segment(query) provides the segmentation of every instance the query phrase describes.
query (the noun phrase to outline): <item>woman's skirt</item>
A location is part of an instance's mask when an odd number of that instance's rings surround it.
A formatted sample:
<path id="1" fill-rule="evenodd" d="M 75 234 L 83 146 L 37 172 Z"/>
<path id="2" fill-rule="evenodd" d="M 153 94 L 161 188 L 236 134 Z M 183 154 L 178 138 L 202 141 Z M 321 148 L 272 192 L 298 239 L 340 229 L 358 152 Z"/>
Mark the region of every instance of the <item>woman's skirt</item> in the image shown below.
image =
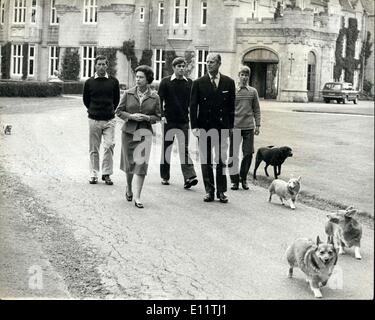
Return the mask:
<path id="1" fill-rule="evenodd" d="M 147 175 L 148 165 L 150 157 L 152 141 L 152 134 L 146 136 L 136 137 L 132 134 L 122 131 L 122 143 L 121 152 L 120 169 L 126 173 L 142 175 Z"/>

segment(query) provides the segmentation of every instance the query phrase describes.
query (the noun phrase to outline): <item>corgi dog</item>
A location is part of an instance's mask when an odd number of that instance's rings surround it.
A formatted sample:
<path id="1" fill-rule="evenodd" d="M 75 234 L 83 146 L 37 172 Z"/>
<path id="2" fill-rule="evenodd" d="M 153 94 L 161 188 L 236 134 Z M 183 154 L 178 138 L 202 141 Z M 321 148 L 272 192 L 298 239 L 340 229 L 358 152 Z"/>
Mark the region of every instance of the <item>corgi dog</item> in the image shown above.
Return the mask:
<path id="1" fill-rule="evenodd" d="M 337 252 L 334 246 L 332 236 L 327 243 L 321 243 L 319 236 L 318 236 L 315 244 L 312 239 L 300 238 L 294 241 L 293 244 L 288 247 L 286 251 L 286 257 L 290 267 L 289 266 L 288 276 L 290 279 L 293 275 L 293 268 L 298 267 L 305 273 L 307 277 L 306 281 L 309 282 L 311 290 L 313 291 L 315 298 L 322 298 L 322 294 L 320 288 L 326 285 L 330 277 L 337 262 L 338 258 Z"/>
<path id="2" fill-rule="evenodd" d="M 355 258 L 359 260 L 362 259 L 360 251 L 360 245 L 362 234 L 362 225 L 355 219 L 353 217 L 358 211 L 352 206 L 350 206 L 344 210 L 340 210 L 336 213 L 332 213 L 326 214 L 329 220 L 326 222 L 325 229 L 327 236 L 332 237 L 335 245 L 339 250 L 339 254 L 345 254 L 344 247 L 348 248 L 352 247 L 354 248 Z"/>
<path id="3" fill-rule="evenodd" d="M 296 208 L 295 203 L 295 202 L 300 191 L 301 183 L 301 176 L 297 177 L 299 178 L 291 178 L 288 182 L 278 179 L 273 180 L 270 186 L 269 187 L 269 202 L 271 202 L 273 194 L 274 194 L 278 195 L 281 201 L 282 205 L 284 205 L 284 200 L 286 201 L 290 200 L 290 208 L 294 210 Z"/>

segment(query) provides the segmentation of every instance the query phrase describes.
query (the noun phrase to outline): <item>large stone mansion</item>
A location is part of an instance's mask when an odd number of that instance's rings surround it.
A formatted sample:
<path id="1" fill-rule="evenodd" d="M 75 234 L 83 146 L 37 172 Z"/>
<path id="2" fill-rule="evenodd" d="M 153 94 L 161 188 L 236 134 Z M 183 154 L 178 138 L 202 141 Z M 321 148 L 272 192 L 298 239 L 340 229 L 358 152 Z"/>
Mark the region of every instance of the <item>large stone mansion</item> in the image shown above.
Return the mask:
<path id="1" fill-rule="evenodd" d="M 353 44 L 343 36 L 341 56 L 345 58 L 346 46 L 352 45 L 354 66 L 351 77 L 354 87 L 361 89 L 365 78 L 374 83 L 373 55 L 368 59 L 366 68 L 361 73 L 361 66 L 364 62 L 361 56 L 361 49 L 370 32 L 370 41 L 373 42 L 374 14 L 374 4 L 372 0 L 132 0 L 0 0 L 0 50 L 2 79 L 48 81 L 57 69 L 61 74 L 67 74 L 67 55 L 76 51 L 78 80 L 85 80 L 94 73 L 93 60 L 100 50 L 111 49 L 114 54 L 110 61 L 113 65 L 113 70 L 121 83 L 130 86 L 134 84 L 134 63 L 142 60 L 153 66 L 157 82 L 170 71 L 170 61 L 176 54 L 187 57 L 189 76 L 194 79 L 206 73 L 205 58 L 208 52 L 219 52 L 223 58 L 221 72 L 235 78 L 240 64 L 248 64 L 252 70 L 251 85 L 257 88 L 261 97 L 286 101 L 310 101 L 320 99 L 319 93 L 325 82 L 334 80 L 338 38 L 344 28 L 357 30 L 358 36 Z M 339 70 L 341 80 L 346 80 L 348 63 Z"/>

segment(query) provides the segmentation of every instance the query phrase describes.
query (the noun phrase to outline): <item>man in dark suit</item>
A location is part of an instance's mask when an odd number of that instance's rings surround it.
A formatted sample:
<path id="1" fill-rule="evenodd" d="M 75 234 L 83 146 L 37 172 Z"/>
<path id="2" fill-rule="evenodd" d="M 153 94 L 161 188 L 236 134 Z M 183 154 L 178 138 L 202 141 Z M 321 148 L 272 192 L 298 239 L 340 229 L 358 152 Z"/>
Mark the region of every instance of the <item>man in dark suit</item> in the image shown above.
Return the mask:
<path id="1" fill-rule="evenodd" d="M 221 64 L 221 55 L 214 53 L 209 53 L 206 60 L 208 73 L 202 77 L 194 81 L 192 87 L 190 106 L 190 113 L 191 127 L 194 135 L 198 137 L 200 154 L 201 168 L 206 194 L 203 200 L 206 202 L 214 201 L 215 191 L 215 185 L 213 169 L 213 163 L 216 163 L 216 197 L 223 203 L 227 203 L 228 199 L 225 193 L 227 189 L 226 166 L 229 131 L 233 129 L 234 124 L 235 102 L 235 85 L 234 80 L 218 72 Z M 213 161 L 213 150 L 215 154 L 215 161 Z"/>

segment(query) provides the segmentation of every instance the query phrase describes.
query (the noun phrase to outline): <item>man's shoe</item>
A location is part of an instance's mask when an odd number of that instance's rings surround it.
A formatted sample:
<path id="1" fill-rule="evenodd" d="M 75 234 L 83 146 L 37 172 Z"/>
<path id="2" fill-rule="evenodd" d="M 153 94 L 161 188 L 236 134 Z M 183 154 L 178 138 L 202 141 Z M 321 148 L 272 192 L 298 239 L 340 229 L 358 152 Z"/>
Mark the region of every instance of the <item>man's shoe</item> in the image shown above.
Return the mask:
<path id="1" fill-rule="evenodd" d="M 238 190 L 239 188 L 239 184 L 237 183 L 232 183 L 231 190 Z"/>
<path id="2" fill-rule="evenodd" d="M 169 185 L 169 181 L 166 179 L 162 179 L 161 184 L 164 185 Z"/>
<path id="3" fill-rule="evenodd" d="M 228 201 L 228 199 L 226 195 L 222 192 L 221 192 L 217 194 L 217 197 L 221 203 L 227 203 Z"/>
<path id="4" fill-rule="evenodd" d="M 190 178 L 185 181 L 184 188 L 187 189 L 192 188 L 190 187 L 194 186 L 198 184 L 198 180 L 195 176 L 195 178 Z"/>
<path id="5" fill-rule="evenodd" d="M 248 190 L 249 188 L 249 187 L 246 180 L 243 180 L 241 181 L 242 187 L 244 190 Z"/>
<path id="6" fill-rule="evenodd" d="M 98 182 L 98 178 L 96 177 L 91 177 L 89 181 L 90 184 L 97 184 Z"/>
<path id="7" fill-rule="evenodd" d="M 210 202 L 214 201 L 214 195 L 209 193 L 207 193 L 204 198 L 203 201 L 206 202 Z"/>
<path id="8" fill-rule="evenodd" d="M 103 174 L 102 179 L 105 183 L 105 184 L 109 185 L 113 185 L 113 184 L 112 180 L 111 180 L 109 175 L 104 175 Z"/>

